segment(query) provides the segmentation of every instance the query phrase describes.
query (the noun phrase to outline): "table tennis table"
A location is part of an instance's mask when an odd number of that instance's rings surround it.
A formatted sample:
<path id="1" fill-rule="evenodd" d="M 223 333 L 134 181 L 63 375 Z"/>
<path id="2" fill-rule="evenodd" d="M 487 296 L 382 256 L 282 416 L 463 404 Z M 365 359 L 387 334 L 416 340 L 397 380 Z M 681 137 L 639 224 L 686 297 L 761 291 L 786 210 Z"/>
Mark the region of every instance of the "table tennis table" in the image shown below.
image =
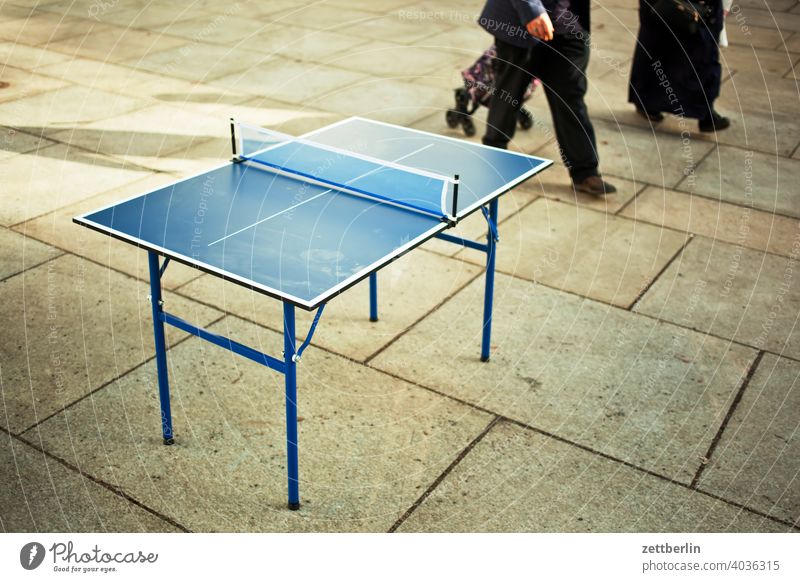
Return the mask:
<path id="1" fill-rule="evenodd" d="M 377 271 L 433 237 L 486 253 L 486 268 L 481 360 L 489 361 L 499 196 L 553 164 L 548 160 L 354 116 L 298 137 L 230 121 L 233 159 L 215 168 L 73 218 L 74 222 L 148 250 L 150 288 L 163 443 L 174 444 L 164 329 L 166 323 L 284 374 L 289 509 L 300 508 L 297 415 L 297 366 L 314 333 L 326 303 L 365 278 L 369 280 L 370 294 L 369 319 L 378 320 Z M 160 280 L 172 259 L 281 301 L 283 305 L 283 353 L 279 359 L 181 319 L 165 310 Z M 483 213 L 487 222 L 487 242 L 466 239 L 444 232 L 477 210 Z M 317 312 L 301 346 L 296 345 L 295 308 Z"/>

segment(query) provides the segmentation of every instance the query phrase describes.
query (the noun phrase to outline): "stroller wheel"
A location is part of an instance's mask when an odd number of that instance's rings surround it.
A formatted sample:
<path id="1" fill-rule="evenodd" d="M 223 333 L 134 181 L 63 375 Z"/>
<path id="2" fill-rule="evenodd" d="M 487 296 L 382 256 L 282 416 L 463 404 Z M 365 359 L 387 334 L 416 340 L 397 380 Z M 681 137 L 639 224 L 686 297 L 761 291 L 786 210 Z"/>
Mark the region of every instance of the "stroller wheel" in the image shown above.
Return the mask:
<path id="1" fill-rule="evenodd" d="M 446 122 L 449 128 L 454 128 L 458 126 L 460 116 L 458 112 L 452 109 L 448 109 L 446 113 Z"/>
<path id="2" fill-rule="evenodd" d="M 471 137 L 475 135 L 476 131 L 475 125 L 470 117 L 463 117 L 462 124 L 463 130 L 466 136 Z"/>
<path id="3" fill-rule="evenodd" d="M 527 130 L 531 128 L 533 124 L 533 118 L 531 113 L 524 107 L 521 107 L 518 113 L 518 120 L 519 124 L 522 129 Z"/>

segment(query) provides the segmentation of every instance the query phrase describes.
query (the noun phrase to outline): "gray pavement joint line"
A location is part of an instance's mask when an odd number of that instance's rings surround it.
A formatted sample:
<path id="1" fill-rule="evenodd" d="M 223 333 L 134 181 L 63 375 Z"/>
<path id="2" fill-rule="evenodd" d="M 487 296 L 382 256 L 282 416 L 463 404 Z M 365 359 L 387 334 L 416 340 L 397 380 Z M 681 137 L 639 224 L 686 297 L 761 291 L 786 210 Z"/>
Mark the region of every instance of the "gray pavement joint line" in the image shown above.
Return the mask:
<path id="1" fill-rule="evenodd" d="M 433 307 L 415 320 L 408 326 L 376 351 L 366 357 L 362 363 L 367 364 L 373 359 L 410 331 L 423 320 L 432 314 L 457 294 L 483 275 L 485 271 L 479 271 L 476 275 L 470 278 L 462 285 L 444 298 Z"/>
<path id="2" fill-rule="evenodd" d="M 500 420 L 500 416 L 495 416 L 488 424 L 456 457 L 422 494 L 387 531 L 387 533 L 395 533 L 396 531 L 431 494 L 476 445 L 481 441 Z"/>
<path id="3" fill-rule="evenodd" d="M 627 201 L 618 208 L 615 212 L 611 213 L 616 216 L 623 218 L 632 218 L 635 220 L 639 220 L 634 217 L 626 217 L 621 214 L 623 210 L 636 201 L 641 194 L 650 186 L 646 183 L 642 182 L 634 182 L 636 185 L 641 184 L 641 187 L 635 191 L 634 195 Z M 669 228 L 668 226 L 663 228 Z"/>
<path id="4" fill-rule="evenodd" d="M 496 272 L 519 280 L 544 287 L 605 306 L 624 311 L 655 321 L 709 336 L 739 346 L 755 350 L 762 349 L 767 353 L 790 360 L 800 362 L 800 358 L 763 348 L 752 346 L 744 342 L 674 322 L 642 312 L 629 311 L 622 307 L 597 299 L 581 295 L 572 291 L 523 278 L 496 268 Z M 119 269 L 113 267 L 106 263 L 92 259 L 54 245 L 49 245 L 64 251 L 64 255 L 74 256 L 139 282 L 148 282 Z M 244 316 L 229 312 L 224 313 L 260 327 L 283 334 L 282 326 L 280 329 Z M 176 290 L 178 288 L 168 288 L 167 291 L 209 308 L 220 311 L 219 307 Z M 365 362 L 316 344 L 314 344 L 316 348 L 355 363 L 364 364 Z M 441 257 L 456 258 L 440 254 Z M 435 253 L 436 252 L 423 249 L 427 252 Z M 30 236 L 35 240 L 40 240 Z"/>
<path id="5" fill-rule="evenodd" d="M 690 484 L 690 488 L 697 489 L 699 484 L 700 479 L 705 469 L 709 464 L 725 430 L 743 397 L 744 393 L 756 371 L 764 355 L 764 350 L 758 352 L 746 373 L 745 377 L 734 398 L 710 445 Z"/>
<path id="6" fill-rule="evenodd" d="M 685 181 L 688 181 L 690 175 L 696 173 L 698 167 L 711 156 L 712 153 L 716 153 L 719 157 L 719 148 L 721 144 L 715 141 L 711 142 L 704 140 L 700 140 L 708 143 L 712 143 L 713 145 L 697 162 L 693 164 L 693 168 L 691 173 L 683 172 L 683 176 L 669 189 L 677 191 L 687 192 L 693 195 L 696 195 L 694 191 L 688 190 L 679 190 L 680 185 Z M 719 200 L 719 197 L 714 199 Z M 745 149 L 744 147 L 739 149 Z"/>
<path id="7" fill-rule="evenodd" d="M 66 468 L 75 472 L 82 477 L 87 479 L 145 511 L 178 529 L 186 533 L 191 533 L 192 530 L 184 526 L 175 520 L 146 505 L 121 489 L 101 479 L 81 470 L 81 469 L 67 461 L 47 451 L 43 448 L 23 437 L 9 433 L 5 428 L 0 426 L 0 431 L 5 432 L 10 436 L 31 447 L 62 465 Z"/>
<path id="8" fill-rule="evenodd" d="M 737 508 L 781 524 L 789 526 L 794 529 L 800 531 L 800 525 L 749 507 L 737 502 L 698 488 L 694 488 L 690 485 L 636 465 L 603 452 L 595 450 L 589 447 L 535 427 L 520 421 L 500 415 L 500 420 L 520 426 L 520 427 L 575 447 L 590 453 L 620 464 L 637 471 L 666 482 L 672 485 L 695 492 Z"/>
<path id="9" fill-rule="evenodd" d="M 686 237 L 686 239 L 679 249 L 674 254 L 639 292 L 635 298 L 628 307 L 626 311 L 632 312 L 635 307 L 658 280 L 660 277 L 684 251 L 688 245 L 694 238 L 693 234 L 689 233 Z"/>
<path id="10" fill-rule="evenodd" d="M 511 212 L 504 216 L 498 221 L 497 226 L 498 228 L 502 226 L 510 219 L 514 217 L 537 200 L 548 197 L 537 194 L 535 194 L 532 199 L 518 206 Z M 458 257 L 464 250 L 473 250 L 466 247 L 462 247 L 451 254 L 447 254 L 443 252 L 432 249 L 423 248 L 424 251 L 435 254 L 442 257 L 454 259 Z M 471 264 L 478 265 L 470 261 L 467 261 Z M 484 270 L 485 268 L 485 262 L 484 264 Z"/>
<path id="11" fill-rule="evenodd" d="M 698 488 L 691 488 L 689 484 L 681 482 L 666 476 L 603 452 L 595 450 L 590 447 L 501 414 L 497 412 L 430 387 L 373 366 L 368 366 L 369 368 L 437 395 L 453 401 L 478 411 L 496 416 L 500 421 L 507 422 L 549 438 L 556 440 L 564 444 L 575 447 L 584 451 L 601 457 L 676 486 L 696 492 L 738 508 L 793 528 L 800 531 L 800 524 L 795 524 L 709 492 Z"/>
<path id="12" fill-rule="evenodd" d="M 24 429 L 11 435 L 21 437 L 26 433 L 38 427 L 46 421 L 71 408 L 82 401 L 90 397 L 119 380 L 155 359 L 155 354 L 135 365 L 73 401 L 63 406 L 57 410 Z M 188 334 L 171 344 L 167 348 L 167 352 L 177 346 L 190 339 L 195 336 Z M 227 316 L 223 313 L 217 318 L 210 322 L 208 326 L 216 324 Z"/>
<path id="13" fill-rule="evenodd" d="M 796 155 L 799 149 L 800 151 L 800 141 L 798 141 L 798 143 L 789 155 L 788 157 L 791 159 L 794 159 L 795 153 Z"/>
<path id="14" fill-rule="evenodd" d="M 196 281 L 208 273 L 201 271 L 202 270 L 197 269 L 197 274 L 189 279 L 167 290 L 170 292 L 177 292 L 183 287 L 191 283 Z"/>
<path id="15" fill-rule="evenodd" d="M 0 279 L 0 284 L 12 278 L 23 274 L 29 270 L 37 268 L 42 266 L 54 260 L 64 256 L 68 253 L 62 249 L 51 245 L 48 245 L 60 252 L 55 255 L 35 264 L 26 266 L 21 270 Z M 17 232 L 16 230 L 11 232 Z"/>

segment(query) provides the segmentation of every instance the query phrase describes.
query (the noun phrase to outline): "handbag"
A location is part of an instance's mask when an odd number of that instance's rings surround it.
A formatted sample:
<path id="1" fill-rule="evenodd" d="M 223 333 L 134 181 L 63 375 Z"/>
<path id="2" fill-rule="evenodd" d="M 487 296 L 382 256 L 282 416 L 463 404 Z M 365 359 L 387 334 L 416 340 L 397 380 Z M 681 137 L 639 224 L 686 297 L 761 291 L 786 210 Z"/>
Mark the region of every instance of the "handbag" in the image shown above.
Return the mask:
<path id="1" fill-rule="evenodd" d="M 709 8 L 705 2 L 694 0 L 656 0 L 652 6 L 653 13 L 659 17 L 676 35 L 681 36 L 696 35 L 700 27 L 701 23 L 707 16 L 709 12 Z"/>

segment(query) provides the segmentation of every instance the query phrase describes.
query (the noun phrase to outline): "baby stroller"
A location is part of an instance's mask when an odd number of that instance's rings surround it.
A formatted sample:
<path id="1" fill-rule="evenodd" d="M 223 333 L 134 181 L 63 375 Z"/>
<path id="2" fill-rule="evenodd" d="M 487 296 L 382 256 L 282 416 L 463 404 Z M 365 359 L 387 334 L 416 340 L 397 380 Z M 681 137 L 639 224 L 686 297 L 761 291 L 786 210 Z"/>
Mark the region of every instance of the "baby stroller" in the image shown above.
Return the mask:
<path id="1" fill-rule="evenodd" d="M 472 66 L 462 71 L 461 75 L 464 80 L 464 87 L 455 89 L 455 107 L 446 111 L 446 122 L 451 129 L 461 125 L 466 136 L 472 136 L 477 132 L 471 117 L 481 105 L 488 107 L 494 88 L 494 72 L 492 64 L 496 56 L 495 45 L 491 45 Z M 531 128 L 533 124 L 533 116 L 523 105 L 518 112 L 518 122 L 521 128 L 526 130 Z M 538 79 L 534 78 L 523 96 L 523 101 L 527 101 L 537 86 L 542 83 Z"/>

